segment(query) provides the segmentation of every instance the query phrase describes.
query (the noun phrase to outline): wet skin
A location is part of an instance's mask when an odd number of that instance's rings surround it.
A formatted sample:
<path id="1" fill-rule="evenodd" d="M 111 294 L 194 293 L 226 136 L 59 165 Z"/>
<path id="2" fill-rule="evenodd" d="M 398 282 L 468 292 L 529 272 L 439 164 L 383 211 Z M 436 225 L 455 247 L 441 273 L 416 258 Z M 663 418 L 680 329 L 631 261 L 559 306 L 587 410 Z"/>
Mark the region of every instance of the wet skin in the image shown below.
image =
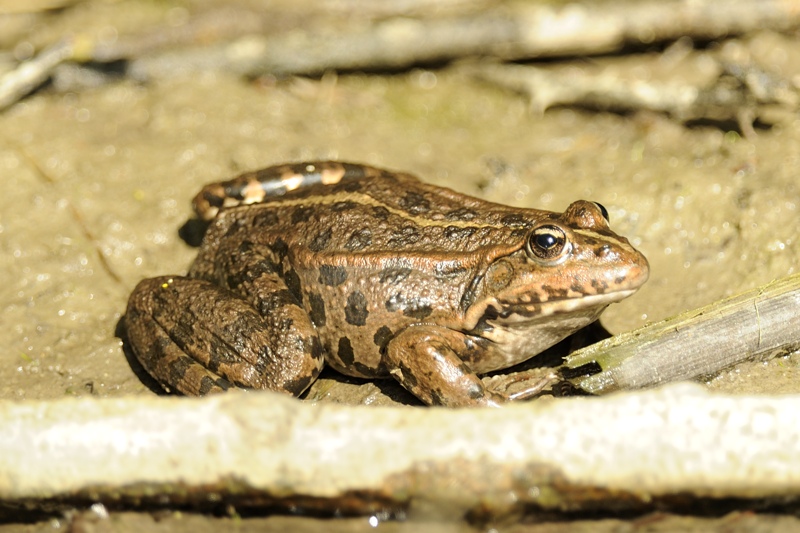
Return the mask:
<path id="1" fill-rule="evenodd" d="M 193 201 L 199 217 L 211 222 L 196 259 L 187 276 L 167 276 L 141 281 L 130 297 L 125 320 L 131 347 L 143 366 L 164 388 L 195 396 L 236 387 L 276 390 L 299 396 L 316 378 L 325 363 L 347 375 L 368 378 L 392 377 L 428 405 L 497 406 L 512 399 L 505 391 L 489 389 L 477 376 L 523 362 L 591 322 L 610 304 L 633 294 L 648 278 L 648 263 L 642 254 L 609 229 L 606 210 L 594 202 L 577 200 L 562 213 L 502 206 L 421 182 L 409 174 L 338 162 L 315 162 L 272 167 L 206 186 Z M 527 393 L 513 395 L 523 400 L 539 391 L 534 384 Z"/>

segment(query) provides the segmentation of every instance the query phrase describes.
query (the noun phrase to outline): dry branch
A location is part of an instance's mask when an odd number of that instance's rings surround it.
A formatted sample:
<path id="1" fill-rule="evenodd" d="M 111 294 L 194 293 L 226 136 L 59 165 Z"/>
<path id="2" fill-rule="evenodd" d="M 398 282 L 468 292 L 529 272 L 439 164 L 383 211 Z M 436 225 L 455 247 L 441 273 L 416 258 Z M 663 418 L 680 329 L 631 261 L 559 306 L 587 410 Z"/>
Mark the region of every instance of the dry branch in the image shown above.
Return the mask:
<path id="1" fill-rule="evenodd" d="M 680 121 L 700 120 L 725 121 L 735 120 L 746 134 L 753 135 L 752 122 L 761 115 L 759 109 L 763 106 L 774 106 L 793 114 L 800 102 L 800 93 L 791 83 L 768 73 L 754 65 L 719 64 L 720 75 L 711 83 L 700 86 L 675 81 L 665 82 L 626 79 L 614 73 L 576 67 L 554 70 L 524 65 L 513 65 L 484 62 L 465 66 L 464 69 L 477 78 L 509 89 L 524 95 L 529 99 L 531 109 L 539 114 L 556 105 L 575 105 L 595 109 L 621 111 L 646 110 L 665 113 Z"/>
<path id="2" fill-rule="evenodd" d="M 131 69 L 139 78 L 160 78 L 177 72 L 211 68 L 232 71 L 249 76 L 267 74 L 302 74 L 341 70 L 403 68 L 416 64 L 444 61 L 471 56 L 488 56 L 510 59 L 596 54 L 619 50 L 626 45 L 669 41 L 685 36 L 706 41 L 763 29 L 787 31 L 800 25 L 800 10 L 793 0 L 652 0 L 645 1 L 554 6 L 543 4 L 518 4 L 467 16 L 443 18 L 392 18 L 367 28 L 327 34 L 294 32 L 273 36 L 251 35 L 233 43 L 194 48 L 139 58 L 132 62 Z M 98 57 L 115 57 L 113 49 L 97 47 Z"/>
<path id="3" fill-rule="evenodd" d="M 31 60 L 25 62 L 13 71 L 6 73 L 0 77 L 0 110 L 11 105 L 46 81 L 58 65 L 73 57 L 74 45 L 72 40 L 68 39 L 62 41 L 47 49 Z"/>
<path id="4" fill-rule="evenodd" d="M 315 74 L 330 70 L 393 69 L 476 56 L 512 59 L 595 54 L 619 50 L 626 45 L 669 41 L 684 36 L 703 40 L 716 39 L 758 30 L 787 31 L 800 26 L 800 10 L 793 0 L 652 0 L 646 1 L 587 4 L 550 5 L 525 3 L 508 5 L 474 14 L 442 17 L 392 17 L 375 24 L 357 25 L 337 24 L 335 30 L 292 28 L 276 34 L 267 14 L 232 8 L 194 16 L 181 26 L 123 36 L 111 43 L 80 34 L 76 38 L 82 48 L 69 58 L 77 62 L 106 62 L 125 60 L 129 62 L 128 74 L 140 79 L 157 79 L 195 71 L 228 71 L 251 77 L 263 75 Z M 0 92 L 0 109 L 25 95 L 51 74 L 53 53 L 46 52 L 5 75 Z"/>
<path id="5" fill-rule="evenodd" d="M 574 368 L 590 362 L 598 362 L 604 371 L 579 381 L 578 385 L 586 391 L 598 394 L 627 389 L 650 387 L 673 381 L 695 379 L 711 375 L 743 361 L 763 359 L 793 352 L 800 348 L 800 273 L 741 294 L 627 333 L 616 336 L 578 351 L 567 358 L 567 366 Z"/>
<path id="6" fill-rule="evenodd" d="M 603 398 L 579 398 L 511 405 L 503 409 L 374 408 L 308 404 L 273 393 L 232 393 L 199 399 L 176 398 L 68 399 L 50 402 L 0 403 L 0 420 L 5 438 L 0 443 L 0 500 L 37 507 L 57 502 L 84 503 L 98 502 L 125 507 L 144 505 L 274 505 L 292 509 L 313 508 L 324 512 L 383 513 L 412 517 L 495 516 L 532 508 L 566 511 L 586 509 L 647 509 L 652 505 L 686 500 L 688 495 L 703 499 L 730 498 L 796 500 L 800 492 L 800 397 L 734 397 L 708 394 L 695 385 L 684 384 L 653 391 L 620 394 Z"/>

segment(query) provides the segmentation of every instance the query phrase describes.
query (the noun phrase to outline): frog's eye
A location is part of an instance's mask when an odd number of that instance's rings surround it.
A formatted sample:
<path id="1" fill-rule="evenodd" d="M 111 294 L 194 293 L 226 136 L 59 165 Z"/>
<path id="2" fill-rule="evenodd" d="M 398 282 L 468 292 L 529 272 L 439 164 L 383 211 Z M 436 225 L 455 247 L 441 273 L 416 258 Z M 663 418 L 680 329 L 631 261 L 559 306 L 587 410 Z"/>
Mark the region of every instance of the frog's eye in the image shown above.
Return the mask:
<path id="1" fill-rule="evenodd" d="M 609 214 L 607 210 L 603 205 L 598 202 L 593 202 L 596 207 L 600 210 L 601 214 L 606 221 L 606 222 L 610 222 Z"/>
<path id="2" fill-rule="evenodd" d="M 564 231 L 560 227 L 553 225 L 543 225 L 533 230 L 528 239 L 526 247 L 526 251 L 530 258 L 538 262 L 542 262 L 551 263 L 556 262 L 567 255 L 571 250 L 571 246 Z"/>

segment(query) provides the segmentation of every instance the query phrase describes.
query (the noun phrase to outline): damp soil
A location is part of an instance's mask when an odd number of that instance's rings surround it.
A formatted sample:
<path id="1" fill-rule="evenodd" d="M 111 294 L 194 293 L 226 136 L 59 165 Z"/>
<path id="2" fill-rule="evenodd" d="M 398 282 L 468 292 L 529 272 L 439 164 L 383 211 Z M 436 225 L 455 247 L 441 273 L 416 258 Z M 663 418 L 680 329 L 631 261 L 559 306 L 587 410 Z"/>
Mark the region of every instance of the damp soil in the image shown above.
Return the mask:
<path id="1" fill-rule="evenodd" d="M 0 173 L 5 194 L 0 195 L 0 311 L 4 328 L 0 328 L 0 400 L 51 399 L 67 396 L 153 395 L 153 389 L 131 366 L 116 331 L 130 292 L 139 280 L 156 275 L 185 273 L 197 250 L 180 239 L 178 229 L 192 216 L 190 200 L 203 184 L 249 170 L 289 161 L 339 159 L 412 172 L 426 181 L 501 203 L 558 211 L 580 197 L 606 205 L 615 231 L 626 236 L 650 259 L 651 280 L 634 296 L 606 311 L 602 322 L 612 332 L 626 331 L 796 272 L 800 263 L 800 179 L 800 118 L 790 115 L 748 138 L 715 124 L 686 126 L 661 115 L 643 112 L 624 115 L 563 107 L 533 114 L 523 97 L 488 86 L 463 75 L 456 66 L 379 75 L 362 74 L 253 81 L 226 74 L 201 74 L 140 83 L 125 79 L 78 92 L 64 93 L 45 88 L 0 114 Z M 743 364 L 707 381 L 710 387 L 730 393 L 800 393 L 800 358 L 791 356 Z M 380 386 L 334 380 L 319 383 L 314 398 L 372 403 L 386 401 Z M 749 40 L 768 48 L 787 77 L 800 75 L 800 45 L 769 33 Z M 342 397 L 336 387 L 354 389 Z"/>

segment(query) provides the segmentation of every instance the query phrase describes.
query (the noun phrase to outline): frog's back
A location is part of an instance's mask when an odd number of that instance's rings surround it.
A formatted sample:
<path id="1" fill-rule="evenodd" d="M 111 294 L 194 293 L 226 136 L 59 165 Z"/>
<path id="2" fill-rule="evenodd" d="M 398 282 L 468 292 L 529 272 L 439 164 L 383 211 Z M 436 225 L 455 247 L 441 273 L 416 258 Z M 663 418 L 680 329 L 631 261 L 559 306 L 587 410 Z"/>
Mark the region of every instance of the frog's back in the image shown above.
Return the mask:
<path id="1" fill-rule="evenodd" d="M 238 193 L 239 204 L 224 206 L 213 221 L 190 275 L 229 285 L 228 280 L 248 275 L 242 254 L 256 254 L 279 268 L 286 280 L 295 280 L 295 292 L 317 328 L 330 363 L 342 372 L 369 377 L 383 374 L 380 352 L 396 333 L 411 324 L 426 320 L 458 329 L 469 302 L 468 294 L 483 270 L 496 258 L 521 248 L 530 227 L 552 213 L 504 207 L 421 182 L 409 174 L 388 172 L 364 166 L 314 162 L 299 169 L 295 166 L 275 167 L 213 186 Z M 279 196 L 267 196 L 248 205 L 246 199 L 253 197 L 256 181 L 259 187 L 283 193 Z"/>
<path id="2" fill-rule="evenodd" d="M 307 165 L 316 169 L 330 164 L 341 170 L 325 179 L 316 176 L 301 187 L 289 188 L 276 183 L 287 183 L 295 187 L 302 176 L 291 172 L 296 166 L 282 168 L 282 177 L 273 179 L 268 189 L 281 192 L 282 196 L 266 196 L 254 205 L 245 203 L 222 210 L 222 218 L 236 219 L 261 232 L 282 232 L 282 239 L 297 250 L 306 247 L 311 254 L 324 253 L 328 255 L 344 254 L 349 257 L 356 253 L 422 254 L 443 252 L 472 254 L 493 247 L 517 246 L 530 228 L 543 219 L 557 217 L 554 213 L 530 209 L 511 208 L 464 195 L 448 189 L 427 184 L 408 174 L 390 172 L 366 166 L 335 163 L 316 163 Z M 265 180 L 264 170 L 249 177 Z M 246 175 L 236 179 L 240 186 Z"/>

